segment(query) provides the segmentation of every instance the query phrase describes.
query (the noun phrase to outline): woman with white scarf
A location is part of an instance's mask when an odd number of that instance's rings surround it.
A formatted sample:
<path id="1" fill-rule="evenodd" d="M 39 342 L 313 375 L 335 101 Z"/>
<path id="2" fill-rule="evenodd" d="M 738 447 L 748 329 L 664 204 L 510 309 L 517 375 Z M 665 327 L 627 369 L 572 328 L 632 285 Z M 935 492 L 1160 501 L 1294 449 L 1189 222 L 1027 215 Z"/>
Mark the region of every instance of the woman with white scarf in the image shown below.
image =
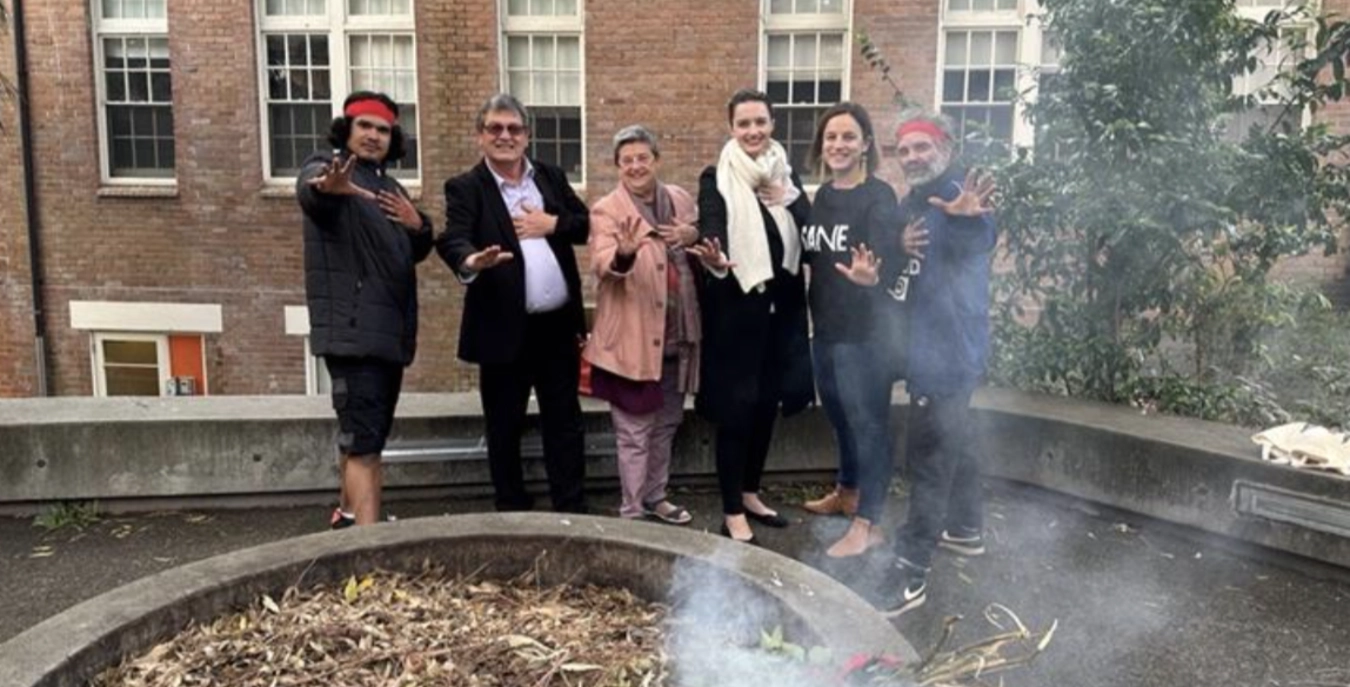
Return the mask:
<path id="1" fill-rule="evenodd" d="M 773 527 L 785 527 L 789 521 L 762 501 L 758 493 L 776 417 L 780 411 L 785 417 L 803 409 L 814 400 L 799 226 L 806 222 L 811 207 L 781 145 L 773 139 L 772 108 L 765 93 L 741 89 L 728 102 L 730 135 L 717 164 L 701 173 L 698 199 L 701 235 L 712 245 L 724 246 L 730 269 L 702 278 L 700 292 L 703 321 L 702 375 L 697 404 L 699 412 L 716 426 L 716 460 L 725 521 L 721 533 L 738 541 L 755 542 L 749 519 Z"/>

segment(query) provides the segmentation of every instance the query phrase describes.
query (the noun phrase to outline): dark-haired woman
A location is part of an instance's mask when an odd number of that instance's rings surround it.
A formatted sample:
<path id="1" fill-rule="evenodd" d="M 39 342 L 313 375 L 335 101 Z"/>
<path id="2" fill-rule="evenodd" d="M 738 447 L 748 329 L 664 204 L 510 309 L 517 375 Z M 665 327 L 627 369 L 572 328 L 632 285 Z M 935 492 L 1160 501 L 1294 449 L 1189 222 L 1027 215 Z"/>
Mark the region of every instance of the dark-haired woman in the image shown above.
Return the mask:
<path id="1" fill-rule="evenodd" d="M 749 519 L 773 527 L 786 527 L 787 520 L 761 500 L 758 491 L 777 414 L 789 415 L 806 407 L 814 398 L 807 328 L 807 315 L 798 227 L 808 219 L 809 203 L 781 145 L 772 139 L 774 121 L 766 94 L 743 89 L 728 102 L 730 138 L 716 163 L 701 174 L 698 197 L 701 235 L 724 249 L 731 268 L 702 280 L 701 303 L 704 340 L 698 410 L 716 426 L 716 461 L 724 515 L 723 534 L 739 541 L 754 541 Z"/>
<path id="2" fill-rule="evenodd" d="M 810 261 L 809 296 L 813 327 L 812 348 L 818 392 L 834 431 L 839 453 L 839 468 L 835 492 L 805 505 L 806 510 L 820 514 L 839 513 L 853 516 L 848 532 L 826 551 L 831 558 L 858 556 L 884 540 L 877 526 L 882 517 L 893 464 L 888 420 L 897 346 L 886 323 L 894 308 L 882 309 L 879 281 L 880 258 L 872 250 L 898 243 L 897 202 L 892 187 L 873 176 L 876 164 L 875 141 L 870 116 L 862 106 L 845 101 L 826 110 L 818 120 L 811 156 L 828 176 L 818 191 L 809 221 L 802 231 L 803 248 Z"/>

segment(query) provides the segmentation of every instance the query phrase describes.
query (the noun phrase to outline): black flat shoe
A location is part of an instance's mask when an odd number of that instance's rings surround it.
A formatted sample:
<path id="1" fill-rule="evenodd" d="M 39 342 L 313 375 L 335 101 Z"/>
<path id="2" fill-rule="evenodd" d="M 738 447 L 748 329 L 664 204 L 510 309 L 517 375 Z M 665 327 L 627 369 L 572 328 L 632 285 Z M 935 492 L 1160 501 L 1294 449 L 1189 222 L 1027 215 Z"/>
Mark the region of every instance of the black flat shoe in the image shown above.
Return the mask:
<path id="1" fill-rule="evenodd" d="M 723 524 L 720 531 L 721 535 L 733 540 L 737 542 L 753 546 L 761 546 L 756 537 L 753 534 L 749 540 L 743 540 L 733 537 L 728 527 L 724 524 Z"/>
<path id="2" fill-rule="evenodd" d="M 770 514 L 761 514 L 746 510 L 744 514 L 749 519 L 769 527 L 778 528 L 785 528 L 789 526 L 789 521 L 780 514 L 776 513 Z"/>

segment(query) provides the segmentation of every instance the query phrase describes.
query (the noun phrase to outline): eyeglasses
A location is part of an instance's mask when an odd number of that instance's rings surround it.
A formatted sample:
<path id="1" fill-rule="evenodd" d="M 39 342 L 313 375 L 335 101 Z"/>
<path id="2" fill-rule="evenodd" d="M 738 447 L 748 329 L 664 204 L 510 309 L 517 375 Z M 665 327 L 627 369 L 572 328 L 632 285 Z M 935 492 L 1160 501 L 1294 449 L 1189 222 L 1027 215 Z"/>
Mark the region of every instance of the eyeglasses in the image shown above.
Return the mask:
<path id="1" fill-rule="evenodd" d="M 510 136 L 517 137 L 528 131 L 528 127 L 522 124 L 504 124 L 495 122 L 486 124 L 482 127 L 482 131 L 494 137 L 499 136 L 504 132 L 509 133 Z"/>

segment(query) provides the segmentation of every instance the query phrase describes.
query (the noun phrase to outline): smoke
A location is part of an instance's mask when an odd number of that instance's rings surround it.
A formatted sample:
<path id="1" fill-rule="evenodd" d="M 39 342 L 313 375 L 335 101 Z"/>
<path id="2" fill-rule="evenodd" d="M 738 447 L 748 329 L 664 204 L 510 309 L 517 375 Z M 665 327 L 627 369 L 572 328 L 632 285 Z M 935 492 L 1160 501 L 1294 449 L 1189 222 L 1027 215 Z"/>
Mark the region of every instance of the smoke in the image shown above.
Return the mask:
<path id="1" fill-rule="evenodd" d="M 667 651 L 674 659 L 674 686 L 683 687 L 820 687 L 823 679 L 809 670 L 806 662 L 761 646 L 761 633 L 781 632 L 784 640 L 810 650 L 813 639 L 792 619 L 786 616 L 773 599 L 729 571 L 741 567 L 740 560 L 748 549 L 745 545 L 726 541 L 711 557 L 711 562 L 689 559 L 678 560 L 673 569 L 670 599 L 672 606 L 667 634 Z"/>

